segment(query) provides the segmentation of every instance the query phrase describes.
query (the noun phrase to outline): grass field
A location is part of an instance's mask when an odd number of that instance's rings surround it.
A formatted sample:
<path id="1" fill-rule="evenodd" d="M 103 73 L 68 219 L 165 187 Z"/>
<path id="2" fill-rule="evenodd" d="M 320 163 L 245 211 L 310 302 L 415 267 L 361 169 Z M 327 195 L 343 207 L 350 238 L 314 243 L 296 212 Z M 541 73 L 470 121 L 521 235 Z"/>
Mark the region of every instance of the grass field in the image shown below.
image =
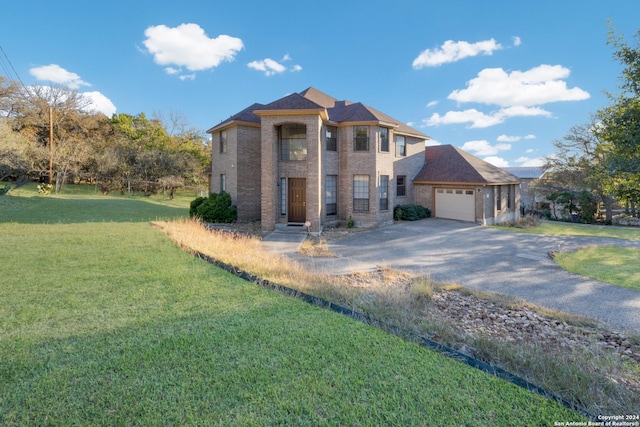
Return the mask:
<path id="1" fill-rule="evenodd" d="M 187 207 L 165 206 L 146 200 L 125 200 L 100 196 L 34 196 L 26 193 L 0 197 L 0 278 L 0 425 L 517 425 L 553 425 L 554 421 L 581 420 L 579 416 L 553 402 L 376 329 L 255 286 L 185 254 L 159 231 L 148 224 L 149 219 L 186 217 Z"/>

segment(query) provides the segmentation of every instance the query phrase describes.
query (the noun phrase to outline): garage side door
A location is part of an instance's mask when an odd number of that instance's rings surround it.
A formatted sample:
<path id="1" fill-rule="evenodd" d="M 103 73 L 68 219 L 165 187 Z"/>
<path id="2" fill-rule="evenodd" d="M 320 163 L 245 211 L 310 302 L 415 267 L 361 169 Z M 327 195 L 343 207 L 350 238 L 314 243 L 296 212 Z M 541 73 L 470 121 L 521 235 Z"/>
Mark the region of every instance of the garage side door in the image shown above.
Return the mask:
<path id="1" fill-rule="evenodd" d="M 436 202 L 435 217 L 444 218 L 475 222 L 475 198 L 473 189 L 445 189 L 437 188 L 435 200 Z"/>

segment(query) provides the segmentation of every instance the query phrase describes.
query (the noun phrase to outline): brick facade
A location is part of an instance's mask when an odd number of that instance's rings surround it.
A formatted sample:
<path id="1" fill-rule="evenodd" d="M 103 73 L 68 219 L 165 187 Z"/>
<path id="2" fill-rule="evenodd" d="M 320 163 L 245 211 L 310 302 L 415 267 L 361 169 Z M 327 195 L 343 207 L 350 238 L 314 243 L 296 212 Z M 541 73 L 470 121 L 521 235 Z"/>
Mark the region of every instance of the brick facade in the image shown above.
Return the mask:
<path id="1" fill-rule="evenodd" d="M 226 175 L 226 191 L 230 193 L 238 208 L 238 221 L 260 220 L 264 231 L 271 231 L 280 223 L 290 223 L 290 204 L 287 186 L 290 179 L 304 179 L 306 186 L 304 213 L 312 232 L 320 232 L 324 224 L 353 220 L 358 226 L 392 222 L 393 208 L 398 204 L 413 203 L 414 193 L 412 179 L 424 164 L 424 143 L 427 136 L 363 104 L 337 100 L 310 88 L 299 94 L 293 94 L 267 105 L 255 104 L 208 131 L 212 136 L 212 162 L 211 191 L 220 192 L 220 174 Z M 306 130 L 306 158 L 302 160 L 281 160 L 281 143 L 278 132 L 284 125 L 303 125 Z M 354 210 L 354 178 L 357 174 L 369 176 L 368 198 L 368 210 Z M 337 177 L 337 214 L 328 214 L 326 207 L 326 179 L 329 175 Z M 358 151 L 354 148 L 354 126 L 367 126 L 368 150 Z M 388 176 L 388 208 L 380 210 L 380 176 Z M 327 150 L 326 126 L 337 128 L 337 151 Z M 406 142 L 406 155 L 397 154 L 395 135 L 402 135 Z M 405 176 L 406 195 L 396 195 L 397 179 L 399 175 Z M 381 128 L 387 129 L 389 151 L 381 151 Z M 220 131 L 225 131 L 227 136 L 227 152 L 220 153 Z"/>

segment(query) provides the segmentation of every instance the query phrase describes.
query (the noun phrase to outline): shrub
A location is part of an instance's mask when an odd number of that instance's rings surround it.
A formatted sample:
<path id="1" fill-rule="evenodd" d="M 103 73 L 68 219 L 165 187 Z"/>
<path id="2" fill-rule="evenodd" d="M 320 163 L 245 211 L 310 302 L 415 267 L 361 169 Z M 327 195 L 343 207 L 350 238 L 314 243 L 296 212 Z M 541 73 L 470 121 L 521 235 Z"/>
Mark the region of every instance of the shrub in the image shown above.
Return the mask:
<path id="1" fill-rule="evenodd" d="M 349 228 L 351 228 L 355 227 L 355 222 L 351 216 L 350 215 L 347 223 L 347 227 Z"/>
<path id="2" fill-rule="evenodd" d="M 191 202 L 190 213 L 193 210 L 192 216 L 196 217 L 205 222 L 226 223 L 231 223 L 237 219 L 237 209 L 232 204 L 231 196 L 227 193 L 211 193 L 208 198 L 202 198 L 200 197 Z"/>
<path id="3" fill-rule="evenodd" d="M 427 218 L 431 216 L 431 211 L 427 208 L 419 205 L 409 204 L 395 206 L 394 212 L 394 219 L 397 220 L 413 221 L 422 219 Z"/>
<path id="4" fill-rule="evenodd" d="M 197 197 L 197 198 L 192 201 L 191 200 L 189 213 L 192 218 L 197 215 L 196 214 L 197 209 L 207 198 L 205 197 Z"/>
<path id="5" fill-rule="evenodd" d="M 508 222 L 500 225 L 508 227 L 526 229 L 538 227 L 540 223 L 540 219 L 538 216 L 530 215 L 526 215 L 519 218 L 517 222 Z"/>
<path id="6" fill-rule="evenodd" d="M 44 184 L 40 184 L 37 186 L 39 194 L 49 195 L 53 190 L 53 185 L 51 184 L 42 183 Z"/>
<path id="7" fill-rule="evenodd" d="M 4 194 L 8 193 L 11 188 L 11 186 L 9 185 L 5 185 L 4 187 L 0 188 L 0 195 L 4 195 Z"/>

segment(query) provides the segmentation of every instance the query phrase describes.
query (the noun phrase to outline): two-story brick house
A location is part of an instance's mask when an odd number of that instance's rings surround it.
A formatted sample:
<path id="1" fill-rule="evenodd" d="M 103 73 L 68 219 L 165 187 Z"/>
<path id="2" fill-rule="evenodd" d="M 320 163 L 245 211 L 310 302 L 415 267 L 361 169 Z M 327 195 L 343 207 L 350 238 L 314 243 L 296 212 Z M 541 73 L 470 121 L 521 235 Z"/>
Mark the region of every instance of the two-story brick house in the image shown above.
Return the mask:
<path id="1" fill-rule="evenodd" d="M 260 220 L 264 231 L 274 230 L 277 224 L 303 224 L 308 221 L 312 232 L 319 232 L 323 225 L 351 219 L 358 225 L 387 223 L 393 221 L 393 209 L 397 204 L 414 203 L 413 179 L 423 166 L 425 145 L 428 136 L 377 110 L 364 104 L 338 100 L 313 88 L 309 88 L 299 93 L 294 93 L 268 104 L 254 104 L 207 131 L 212 138 L 211 192 L 229 192 L 238 210 L 238 221 Z"/>

